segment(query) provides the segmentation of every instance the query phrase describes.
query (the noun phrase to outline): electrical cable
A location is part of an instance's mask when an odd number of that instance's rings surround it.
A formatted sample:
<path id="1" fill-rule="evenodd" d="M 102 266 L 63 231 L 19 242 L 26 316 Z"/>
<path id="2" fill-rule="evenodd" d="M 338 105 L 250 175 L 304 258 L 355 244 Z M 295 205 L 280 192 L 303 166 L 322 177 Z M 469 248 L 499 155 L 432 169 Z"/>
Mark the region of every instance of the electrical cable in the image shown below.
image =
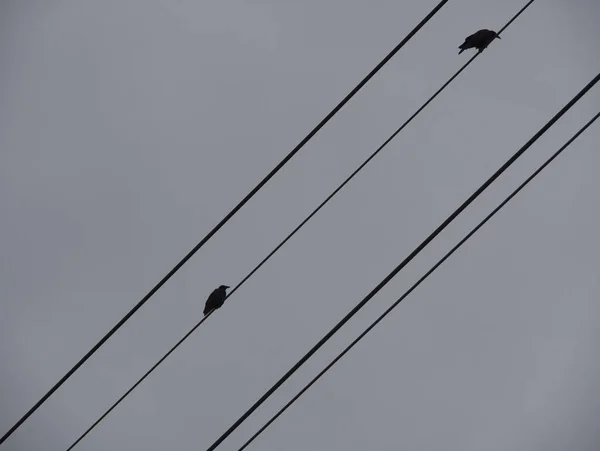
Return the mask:
<path id="1" fill-rule="evenodd" d="M 347 353 L 390 313 L 423 282 L 434 272 L 484 225 L 509 202 L 567 148 L 589 127 L 600 117 L 600 111 L 589 121 L 557 151 L 548 159 L 501 203 L 446 254 L 429 270 L 419 279 L 396 301 L 338 355 L 319 373 L 306 385 L 266 423 L 248 440 L 240 447 L 238 451 L 242 451 L 246 448 L 257 438 L 280 416 L 314 384 L 326 373 Z"/>
<path id="2" fill-rule="evenodd" d="M 232 295 L 251 277 L 280 249 L 340 191 L 409 124 L 456 78 L 464 71 L 481 52 L 478 52 L 472 57 L 447 81 L 412 115 L 387 139 L 352 173 L 312 212 L 291 232 L 254 268 L 229 292 L 226 298 L 227 299 Z M 181 339 L 147 372 L 123 395 L 114 403 L 66 450 L 70 451 L 88 434 L 115 408 L 178 347 L 203 323 L 205 318 L 203 318 Z M 532 4 L 536 0 L 531 0 L 522 8 L 511 19 L 498 33 L 499 34 L 503 31 Z M 210 312 L 212 314 L 214 310 Z"/>
<path id="3" fill-rule="evenodd" d="M 368 73 L 350 93 L 346 95 L 336 107 L 287 154 L 285 158 L 260 181 L 223 219 L 177 264 L 103 337 L 32 407 L 0 438 L 0 446 L 60 387 L 120 328 L 189 260 L 212 236 L 236 214 L 274 175 L 332 118 L 410 39 L 450 0 L 441 0 L 429 13 L 379 64 Z"/>
<path id="4" fill-rule="evenodd" d="M 263 403 L 290 377 L 321 347 L 372 298 L 401 270 L 417 255 L 463 211 L 478 197 L 536 141 L 595 85 L 600 79 L 600 73 L 587 85 L 522 147 L 505 163 L 445 220 L 395 268 L 364 298 L 347 314 L 283 376 L 268 390 L 228 429 L 206 450 L 213 451 Z"/>

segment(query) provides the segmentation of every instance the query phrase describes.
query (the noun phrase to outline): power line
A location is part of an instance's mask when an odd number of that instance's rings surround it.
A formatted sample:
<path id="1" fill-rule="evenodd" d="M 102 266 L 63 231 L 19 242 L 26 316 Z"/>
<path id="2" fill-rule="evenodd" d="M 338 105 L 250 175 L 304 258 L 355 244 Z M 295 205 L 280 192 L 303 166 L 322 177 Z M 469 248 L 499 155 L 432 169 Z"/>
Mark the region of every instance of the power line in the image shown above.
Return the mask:
<path id="1" fill-rule="evenodd" d="M 228 293 L 226 300 L 234 293 L 251 277 L 277 252 L 339 192 L 409 124 L 455 79 L 465 70 L 480 53 L 479 51 L 469 60 L 446 82 L 412 115 L 387 139 L 352 173 L 312 212 L 293 230 L 256 266 Z M 204 317 L 181 339 L 146 373 L 129 390 L 107 409 L 108 410 L 86 430 L 66 451 L 69 451 L 83 439 L 88 434 L 150 374 L 178 347 L 204 322 Z M 503 31 L 536 0 L 531 0 L 497 33 L 499 34 Z"/>
<path id="2" fill-rule="evenodd" d="M 558 150 L 549 158 L 531 175 L 501 203 L 446 254 L 428 271 L 366 329 L 339 354 L 286 404 L 246 442 L 240 447 L 238 451 L 242 451 L 246 448 L 298 399 L 363 338 L 375 327 L 423 282 L 434 272 L 484 225 L 509 202 L 527 185 L 538 175 L 590 126 L 600 117 L 600 111 L 589 121 Z"/>
<path id="3" fill-rule="evenodd" d="M 357 86 L 350 91 L 335 108 L 292 149 L 279 164 L 266 175 L 229 213 L 165 276 L 85 355 L 24 415 L 0 438 L 0 445 L 6 441 L 51 395 L 75 373 L 89 358 L 153 296 L 187 261 L 225 224 L 299 151 L 326 123 L 330 121 L 353 96 L 393 57 L 449 0 L 442 0 L 431 11 L 393 50 L 386 55 L 380 63 L 359 82 Z"/>
<path id="4" fill-rule="evenodd" d="M 109 415 L 111 411 L 115 408 L 136 388 L 179 346 L 182 342 L 186 340 L 188 336 L 196 330 L 214 311 L 213 309 L 197 323 L 195 327 L 193 328 L 173 347 L 155 364 L 110 407 L 69 447 L 67 451 L 72 449 L 107 416 Z"/>
<path id="5" fill-rule="evenodd" d="M 345 316 L 282 377 L 227 430 L 206 450 L 213 451 L 292 375 L 349 320 L 401 270 L 417 255 L 465 209 L 492 183 L 507 169 L 536 141 L 586 93 L 600 80 L 600 73 L 584 88 L 503 165 L 466 200 L 395 268 L 362 300 Z"/>
<path id="6" fill-rule="evenodd" d="M 255 267 L 228 293 L 226 300 L 232 295 L 251 277 L 282 247 L 308 222 L 330 201 L 374 158 L 407 126 L 443 91 L 482 53 L 478 52 L 470 59 L 453 75 L 419 108 L 387 139 L 352 173 L 290 233 Z M 535 0 L 529 0 L 527 4 L 518 11 L 500 30 L 497 34 L 498 35 L 504 31 L 513 23 Z"/>

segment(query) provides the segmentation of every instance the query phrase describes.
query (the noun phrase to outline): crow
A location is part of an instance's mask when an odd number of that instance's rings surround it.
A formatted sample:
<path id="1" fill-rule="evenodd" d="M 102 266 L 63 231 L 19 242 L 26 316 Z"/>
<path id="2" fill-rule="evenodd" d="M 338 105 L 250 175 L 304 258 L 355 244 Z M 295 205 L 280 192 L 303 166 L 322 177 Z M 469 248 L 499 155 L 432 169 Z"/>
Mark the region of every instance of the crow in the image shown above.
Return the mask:
<path id="1" fill-rule="evenodd" d="M 466 38 L 463 44 L 459 46 L 460 51 L 459 54 L 460 54 L 465 50 L 471 48 L 477 48 L 480 52 L 484 50 L 495 38 L 501 39 L 499 35 L 495 32 L 491 30 L 483 29 L 471 35 Z"/>
<path id="2" fill-rule="evenodd" d="M 227 296 L 226 289 L 230 287 L 222 284 L 210 294 L 206 302 L 203 314 L 206 315 L 213 310 L 220 308 L 223 304 Z"/>

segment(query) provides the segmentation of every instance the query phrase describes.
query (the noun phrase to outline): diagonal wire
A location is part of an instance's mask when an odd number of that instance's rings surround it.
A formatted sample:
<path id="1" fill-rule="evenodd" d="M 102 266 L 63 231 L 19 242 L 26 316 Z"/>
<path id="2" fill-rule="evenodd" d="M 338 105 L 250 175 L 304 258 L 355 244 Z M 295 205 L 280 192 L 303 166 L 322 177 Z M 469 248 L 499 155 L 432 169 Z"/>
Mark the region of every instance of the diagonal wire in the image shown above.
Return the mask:
<path id="1" fill-rule="evenodd" d="M 420 107 L 387 139 L 352 173 L 318 206 L 291 232 L 253 269 L 227 294 L 227 299 L 232 295 L 251 277 L 280 249 L 333 198 L 372 160 L 408 125 L 443 91 L 482 53 L 478 52 L 472 57 L 453 75 Z M 531 5 L 536 0 L 529 0 L 500 30 L 497 34 L 498 36 Z"/>
<path id="2" fill-rule="evenodd" d="M 220 229 L 291 159 L 334 115 L 386 64 L 449 0 L 441 0 L 417 26 L 389 53 L 358 84 L 352 91 L 343 98 L 341 102 L 336 105 L 333 110 L 292 149 L 275 168 L 270 171 L 239 203 L 172 269 L 95 345 L 25 414 L 0 438 L 0 446 L 62 385 L 123 325 L 205 244 L 219 229 Z"/>
<path id="3" fill-rule="evenodd" d="M 524 145 L 445 220 L 395 268 L 364 298 L 347 314 L 283 376 L 228 429 L 206 450 L 213 451 L 291 376 L 348 321 L 399 272 L 417 255 L 465 209 L 478 197 L 536 141 L 578 101 L 587 92 L 600 80 L 600 73 L 587 85 Z"/>
<path id="4" fill-rule="evenodd" d="M 456 78 L 464 71 L 481 52 L 478 52 L 470 59 L 445 83 L 411 116 L 351 174 L 311 213 L 289 234 L 253 269 L 228 293 L 227 299 L 234 293 L 251 277 L 280 249 L 340 191 L 378 154 L 413 120 Z M 71 445 L 67 450 L 68 451 L 72 449 L 88 434 L 150 374 L 178 347 L 204 322 L 203 318 L 161 358 L 159 362 L 156 364 L 122 396 Z M 499 34 L 504 30 L 536 0 L 531 0 L 497 33 Z M 211 314 L 215 310 L 211 310 Z"/>
<path id="5" fill-rule="evenodd" d="M 240 447 L 238 451 L 242 451 L 246 448 L 257 438 L 298 399 L 327 372 L 363 338 L 374 328 L 423 282 L 434 272 L 467 241 L 508 203 L 526 186 L 566 149 L 600 117 L 600 111 L 589 121 L 558 150 L 549 158 L 531 175 L 488 215 L 446 254 L 396 301 L 338 355 L 319 373 L 306 385 L 266 423 L 248 440 Z"/>
<path id="6" fill-rule="evenodd" d="M 133 385 L 98 418 L 67 450 L 68 451 L 72 449 L 107 416 L 138 386 L 181 344 L 184 341 L 215 311 L 212 310 L 205 316 L 183 337 L 159 360 Z"/>
<path id="7" fill-rule="evenodd" d="M 460 206 L 387 276 L 362 300 L 347 314 L 285 374 L 268 390 L 206 450 L 213 451 L 288 379 L 295 372 L 348 321 L 403 268 L 417 255 L 471 203 L 498 177 L 511 165 L 588 91 L 599 79 L 600 75 L 598 75 L 541 129 L 512 157 Z M 532 4 L 534 0 L 530 0 L 500 31 L 504 30 Z M 478 54 L 476 54 L 467 64 L 471 62 Z"/>

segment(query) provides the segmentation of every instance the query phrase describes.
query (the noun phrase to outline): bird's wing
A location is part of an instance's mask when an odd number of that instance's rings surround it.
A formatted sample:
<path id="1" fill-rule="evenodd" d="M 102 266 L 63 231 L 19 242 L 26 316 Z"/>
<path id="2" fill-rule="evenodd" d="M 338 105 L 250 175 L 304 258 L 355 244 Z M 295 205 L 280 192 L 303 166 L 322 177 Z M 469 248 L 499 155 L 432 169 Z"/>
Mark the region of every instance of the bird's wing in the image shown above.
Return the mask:
<path id="1" fill-rule="evenodd" d="M 214 305 L 215 301 L 215 292 L 213 291 L 208 297 L 205 304 L 206 306 L 213 305 Z"/>

